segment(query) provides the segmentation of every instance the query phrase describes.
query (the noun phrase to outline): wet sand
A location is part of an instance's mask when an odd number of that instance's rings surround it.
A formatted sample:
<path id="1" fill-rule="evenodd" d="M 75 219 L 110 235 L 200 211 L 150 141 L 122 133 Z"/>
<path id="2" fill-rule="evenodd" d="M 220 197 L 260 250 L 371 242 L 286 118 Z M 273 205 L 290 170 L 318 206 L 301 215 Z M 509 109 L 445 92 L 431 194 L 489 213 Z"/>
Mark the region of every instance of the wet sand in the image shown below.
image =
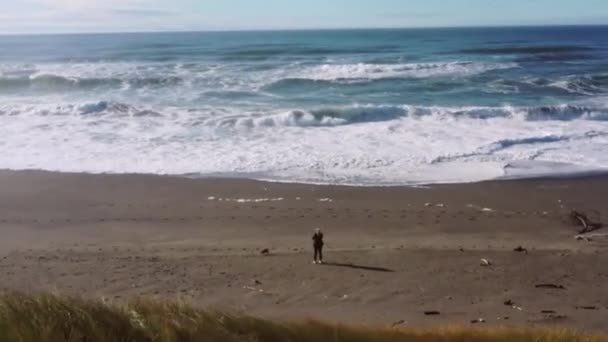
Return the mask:
<path id="1" fill-rule="evenodd" d="M 608 246 L 607 229 L 597 231 L 591 242 L 574 240 L 578 228 L 567 218 L 571 209 L 581 210 L 597 220 L 608 221 L 608 177 L 524 180 L 418 187 L 367 188 L 268 183 L 236 179 L 197 179 L 136 175 L 95 175 L 3 170 L 0 174 L 0 290 L 42 291 L 121 301 L 137 296 L 181 300 L 200 306 L 280 319 L 316 318 L 342 322 L 379 325 L 427 326 L 469 322 L 481 318 L 492 325 L 528 325 L 545 324 L 608 331 Z M 314 227 L 322 227 L 326 236 L 325 265 L 312 265 L 311 237 Z M 554 284 L 564 288 L 536 288 L 541 284 Z M 440 315 L 426 316 L 425 311 L 440 311 Z M 490 266 L 480 266 L 482 257 L 490 261 Z M 514 252 L 518 245 L 528 252 Z M 262 249 L 269 249 L 270 255 L 261 255 Z"/>

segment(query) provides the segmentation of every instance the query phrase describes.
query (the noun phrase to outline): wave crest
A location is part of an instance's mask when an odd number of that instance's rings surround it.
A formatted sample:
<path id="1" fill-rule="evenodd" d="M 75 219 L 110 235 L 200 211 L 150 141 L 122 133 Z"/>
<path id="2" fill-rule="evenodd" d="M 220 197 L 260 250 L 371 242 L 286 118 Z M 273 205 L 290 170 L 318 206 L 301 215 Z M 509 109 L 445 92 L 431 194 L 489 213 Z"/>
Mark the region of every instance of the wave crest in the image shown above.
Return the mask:
<path id="1" fill-rule="evenodd" d="M 389 121 L 408 117 L 412 118 L 433 117 L 440 120 L 447 119 L 484 119 L 501 118 L 530 121 L 558 121 L 585 120 L 608 121 L 608 107 L 567 105 L 527 107 L 449 107 L 399 106 L 357 106 L 337 108 L 322 108 L 311 110 L 295 110 L 276 114 L 264 115 L 255 117 L 243 116 L 232 116 L 225 118 L 205 121 L 205 125 L 220 128 L 257 128 L 280 127 L 327 127 Z"/>
<path id="2" fill-rule="evenodd" d="M 183 82 L 182 78 L 173 76 L 161 77 L 135 77 L 123 79 L 110 77 L 108 78 L 86 78 L 66 76 L 51 74 L 37 74 L 26 77 L 0 76 L 0 89 L 5 90 L 19 90 L 28 89 L 51 91 L 74 90 L 89 90 L 102 87 L 107 88 L 134 88 L 157 87 L 170 86 L 177 85 Z"/>
<path id="3" fill-rule="evenodd" d="M 291 77 L 297 79 L 306 79 L 323 81 L 356 80 L 363 80 L 393 78 L 421 78 L 447 76 L 457 75 L 462 76 L 473 75 L 495 70 L 507 69 L 519 67 L 516 63 L 485 63 L 463 62 L 448 62 L 444 63 L 417 63 L 395 64 L 368 64 L 364 63 L 350 64 L 326 64 L 307 68 Z"/>
<path id="4" fill-rule="evenodd" d="M 518 107 L 510 106 L 484 107 L 453 107 L 398 105 L 356 105 L 344 107 L 324 107 L 306 110 L 290 110 L 271 113 L 241 113 L 236 108 L 194 108 L 184 112 L 174 108 L 152 108 L 136 106 L 125 103 L 108 101 L 99 101 L 79 104 L 69 104 L 42 106 L 23 106 L 0 105 L 0 115 L 82 115 L 148 117 L 167 117 L 183 114 L 182 118 L 186 118 L 187 122 L 214 128 L 253 128 L 276 127 L 324 127 L 391 121 L 406 118 L 415 118 L 431 117 L 439 120 L 452 119 L 472 119 L 481 120 L 497 118 L 530 121 L 566 121 L 577 120 L 608 121 L 608 107 L 601 105 L 582 105 L 568 104 L 549 106 Z"/>

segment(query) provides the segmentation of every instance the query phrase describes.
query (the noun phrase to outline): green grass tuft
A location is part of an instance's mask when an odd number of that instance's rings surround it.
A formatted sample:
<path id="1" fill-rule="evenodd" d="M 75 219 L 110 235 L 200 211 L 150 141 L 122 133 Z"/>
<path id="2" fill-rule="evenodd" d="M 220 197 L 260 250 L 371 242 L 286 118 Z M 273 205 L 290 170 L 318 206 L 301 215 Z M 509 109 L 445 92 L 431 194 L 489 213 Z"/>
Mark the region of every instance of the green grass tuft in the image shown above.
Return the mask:
<path id="1" fill-rule="evenodd" d="M 342 341 L 355 342 L 507 342 L 597 342 L 608 341 L 605 336 L 591 336 L 564 329 L 513 329 L 501 328 L 475 329 L 457 327 L 435 330 L 407 330 L 359 328 L 312 321 L 288 323 L 273 322 L 250 317 L 201 310 L 177 303 L 136 300 L 125 306 L 110 305 L 103 302 L 44 295 L 33 296 L 14 293 L 0 296 L 0 342 L 59 342 L 63 341 L 94 342 L 157 342 L 208 341 L 229 342 L 233 341 L 294 342 Z"/>

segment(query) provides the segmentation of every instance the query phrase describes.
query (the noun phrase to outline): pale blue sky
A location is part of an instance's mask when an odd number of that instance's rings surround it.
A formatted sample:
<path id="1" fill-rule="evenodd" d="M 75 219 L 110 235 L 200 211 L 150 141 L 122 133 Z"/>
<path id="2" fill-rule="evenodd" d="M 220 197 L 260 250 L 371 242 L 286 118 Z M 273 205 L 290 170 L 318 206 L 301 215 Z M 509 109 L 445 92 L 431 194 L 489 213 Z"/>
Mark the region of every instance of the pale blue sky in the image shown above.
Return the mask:
<path id="1" fill-rule="evenodd" d="M 137 31 L 223 30 L 374 27 L 412 27 L 567 24 L 608 24 L 608 0 L 603 0 L 0 0 L 0 33 L 114 32 Z"/>

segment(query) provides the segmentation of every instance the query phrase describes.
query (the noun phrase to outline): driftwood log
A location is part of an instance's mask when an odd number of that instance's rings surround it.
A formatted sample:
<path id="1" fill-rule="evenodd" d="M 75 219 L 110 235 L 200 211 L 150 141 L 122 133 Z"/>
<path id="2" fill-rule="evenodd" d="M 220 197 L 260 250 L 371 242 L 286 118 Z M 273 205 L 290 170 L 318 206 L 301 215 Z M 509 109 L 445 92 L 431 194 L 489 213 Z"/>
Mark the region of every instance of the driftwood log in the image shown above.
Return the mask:
<path id="1" fill-rule="evenodd" d="M 586 214 L 576 211 L 572 211 L 570 216 L 576 224 L 581 226 L 583 228 L 579 232 L 579 234 L 585 234 L 602 228 L 604 224 L 600 223 L 591 221 Z"/>

